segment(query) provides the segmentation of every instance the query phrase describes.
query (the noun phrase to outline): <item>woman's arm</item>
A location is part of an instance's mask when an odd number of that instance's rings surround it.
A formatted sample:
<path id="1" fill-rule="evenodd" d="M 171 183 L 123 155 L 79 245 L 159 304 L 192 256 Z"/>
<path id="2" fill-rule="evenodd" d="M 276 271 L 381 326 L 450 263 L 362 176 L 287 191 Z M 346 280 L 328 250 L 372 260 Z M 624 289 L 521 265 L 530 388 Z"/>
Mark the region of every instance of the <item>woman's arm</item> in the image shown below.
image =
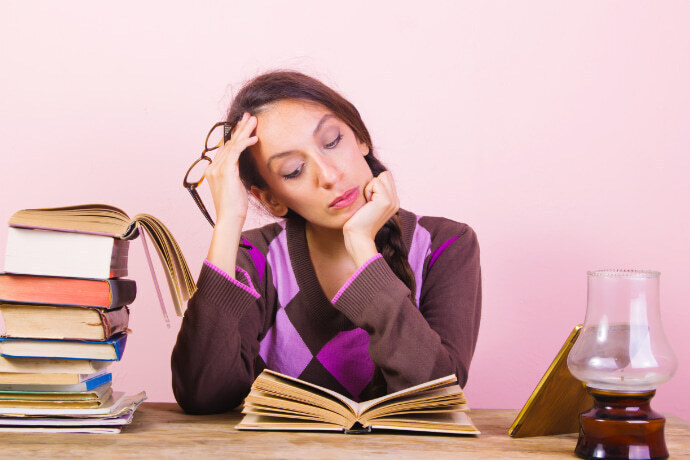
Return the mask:
<path id="1" fill-rule="evenodd" d="M 476 342 L 481 310 L 481 279 L 477 236 L 469 226 L 449 222 L 454 228 L 444 228 L 445 236 L 460 235 L 434 262 L 424 280 L 418 310 L 409 297 L 410 291 L 395 275 L 382 257 L 376 256 L 353 278 L 333 304 L 355 324 L 370 334 L 369 353 L 374 363 L 381 369 L 387 384 L 387 391 L 392 392 L 450 374 L 456 374 L 462 386 L 466 383 L 470 363 Z"/>
<path id="2" fill-rule="evenodd" d="M 217 220 L 208 254 L 198 281 L 198 290 L 189 302 L 171 358 L 173 392 L 181 407 L 189 413 L 211 413 L 227 411 L 238 405 L 247 394 L 254 379 L 254 362 L 259 350 L 258 339 L 266 304 L 253 286 L 250 275 L 246 270 L 255 271 L 245 252 L 238 254 L 238 246 L 247 211 L 248 196 L 239 176 L 238 159 L 243 150 L 257 142 L 257 136 L 251 136 L 257 122 L 256 118 L 246 113 L 233 129 L 232 137 L 219 148 L 212 163 L 205 170 L 215 207 Z"/>
<path id="3" fill-rule="evenodd" d="M 207 260 L 202 268 L 198 283 L 198 290 L 189 302 L 171 359 L 173 392 L 178 403 L 187 413 L 216 413 L 230 410 L 239 405 L 249 391 L 254 378 L 254 363 L 259 351 L 258 338 L 261 332 L 266 312 L 266 301 L 253 287 L 252 277 L 257 280 L 254 266 L 243 250 L 238 260 L 238 270 L 234 279 Z"/>

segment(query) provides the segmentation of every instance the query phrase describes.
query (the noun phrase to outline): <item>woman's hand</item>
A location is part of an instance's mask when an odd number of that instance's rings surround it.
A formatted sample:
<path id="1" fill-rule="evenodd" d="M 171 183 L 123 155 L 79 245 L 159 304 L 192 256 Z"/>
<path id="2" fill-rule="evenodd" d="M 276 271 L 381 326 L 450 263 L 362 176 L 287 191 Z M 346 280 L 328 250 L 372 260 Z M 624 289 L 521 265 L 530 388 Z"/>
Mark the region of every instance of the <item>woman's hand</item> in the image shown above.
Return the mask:
<path id="1" fill-rule="evenodd" d="M 229 221 L 240 222 L 240 229 L 246 218 L 248 206 L 248 194 L 241 181 L 239 175 L 238 159 L 241 153 L 248 147 L 255 144 L 259 138 L 251 135 L 256 127 L 257 119 L 245 112 L 242 118 L 233 129 L 231 138 L 219 148 L 212 163 L 208 165 L 205 171 L 205 176 L 208 180 L 216 212 L 216 219 L 218 223 Z"/>
<path id="2" fill-rule="evenodd" d="M 259 138 L 251 135 L 257 124 L 256 118 L 246 113 L 233 129 L 231 139 L 219 148 L 212 163 L 205 169 L 205 176 L 208 180 L 216 212 L 216 222 L 207 258 L 212 263 L 234 278 L 238 247 L 244 222 L 246 218 L 248 206 L 248 194 L 241 181 L 239 175 L 238 159 L 241 153 L 248 147 L 255 144 Z"/>
<path id="3" fill-rule="evenodd" d="M 389 171 L 384 171 L 366 185 L 364 192 L 366 202 L 345 224 L 343 228 L 346 248 L 358 267 L 362 265 L 377 253 L 374 241 L 375 236 L 382 227 L 399 209 L 399 200 L 392 175 Z"/>

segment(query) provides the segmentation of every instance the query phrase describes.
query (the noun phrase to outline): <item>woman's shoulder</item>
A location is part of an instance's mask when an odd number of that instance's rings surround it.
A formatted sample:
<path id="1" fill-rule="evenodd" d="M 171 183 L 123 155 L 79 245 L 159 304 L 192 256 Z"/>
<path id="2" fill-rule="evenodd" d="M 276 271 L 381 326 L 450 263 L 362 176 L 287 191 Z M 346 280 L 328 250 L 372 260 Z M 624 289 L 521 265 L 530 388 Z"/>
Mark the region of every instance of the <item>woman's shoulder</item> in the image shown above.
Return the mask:
<path id="1" fill-rule="evenodd" d="M 476 241 L 476 234 L 473 228 L 469 224 L 446 217 L 438 216 L 418 215 L 412 212 L 400 208 L 400 218 L 403 229 L 405 240 L 414 246 L 414 243 L 422 240 L 428 242 L 428 249 L 433 250 L 442 246 L 447 245 L 459 238 Z"/>
<path id="2" fill-rule="evenodd" d="M 286 221 L 278 221 L 255 228 L 242 231 L 242 243 L 251 247 L 265 255 L 267 254 L 270 246 L 280 243 L 285 237 Z"/>

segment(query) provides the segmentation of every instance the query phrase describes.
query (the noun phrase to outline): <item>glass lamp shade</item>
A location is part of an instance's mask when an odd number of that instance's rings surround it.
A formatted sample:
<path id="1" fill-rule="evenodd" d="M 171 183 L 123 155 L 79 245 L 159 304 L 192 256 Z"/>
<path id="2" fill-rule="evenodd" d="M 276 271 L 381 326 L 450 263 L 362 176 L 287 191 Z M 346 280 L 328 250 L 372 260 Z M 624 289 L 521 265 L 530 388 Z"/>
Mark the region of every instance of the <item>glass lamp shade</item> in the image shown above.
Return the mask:
<path id="1" fill-rule="evenodd" d="M 588 271 L 587 311 L 582 331 L 568 358 L 568 367 L 573 376 L 587 384 L 589 388 L 627 393 L 640 393 L 652 390 L 672 377 L 677 367 L 677 359 L 667 340 L 660 318 L 659 285 L 660 273 L 655 271 L 621 270 Z"/>

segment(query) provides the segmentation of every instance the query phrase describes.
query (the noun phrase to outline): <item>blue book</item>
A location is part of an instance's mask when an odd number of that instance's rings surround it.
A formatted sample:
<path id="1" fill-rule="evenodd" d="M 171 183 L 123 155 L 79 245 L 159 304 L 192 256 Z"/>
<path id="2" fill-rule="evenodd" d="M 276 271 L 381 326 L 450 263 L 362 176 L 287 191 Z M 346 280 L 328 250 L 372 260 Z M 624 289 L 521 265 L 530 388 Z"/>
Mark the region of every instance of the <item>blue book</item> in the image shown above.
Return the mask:
<path id="1" fill-rule="evenodd" d="M 83 360 L 116 361 L 120 360 L 126 344 L 127 334 L 121 333 L 106 341 L 80 341 L 70 340 L 34 339 L 0 337 L 0 353 L 3 357 L 24 358 L 79 359 Z"/>
<path id="2" fill-rule="evenodd" d="M 18 391 L 27 392 L 82 392 L 89 391 L 111 382 L 112 380 L 112 374 L 109 372 L 99 372 L 79 383 L 73 384 L 0 384 L 0 392 Z"/>

